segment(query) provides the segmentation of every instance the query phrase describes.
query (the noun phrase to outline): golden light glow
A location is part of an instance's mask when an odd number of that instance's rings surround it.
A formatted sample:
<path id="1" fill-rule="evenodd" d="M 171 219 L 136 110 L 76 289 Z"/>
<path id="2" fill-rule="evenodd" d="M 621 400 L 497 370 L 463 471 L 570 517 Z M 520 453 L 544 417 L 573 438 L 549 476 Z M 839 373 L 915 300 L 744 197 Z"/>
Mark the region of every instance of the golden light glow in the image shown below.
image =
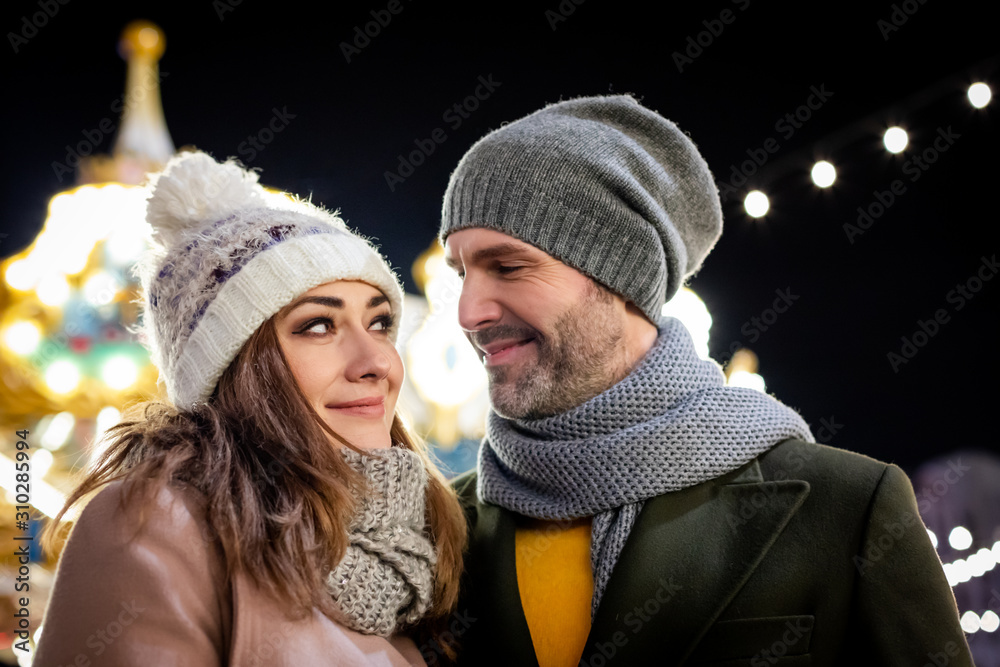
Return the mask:
<path id="1" fill-rule="evenodd" d="M 70 293 L 70 287 L 64 275 L 60 273 L 49 273 L 40 280 L 36 288 L 36 293 L 39 299 L 43 304 L 54 307 L 62 306 L 68 300 Z"/>
<path id="2" fill-rule="evenodd" d="M 119 47 L 124 57 L 134 54 L 145 58 L 160 59 L 165 49 L 165 36 L 158 26 L 148 21 L 139 20 L 131 22 L 127 25 L 120 40 Z"/>
<path id="3" fill-rule="evenodd" d="M 32 354 L 37 348 L 41 338 L 41 333 L 37 325 L 32 322 L 22 320 L 14 323 L 7 327 L 4 333 L 4 342 L 6 346 L 18 355 L 25 356 Z"/>
<path id="4" fill-rule="evenodd" d="M 39 274 L 37 263 L 30 261 L 27 257 L 10 262 L 5 271 L 4 277 L 8 285 L 14 289 L 22 291 L 27 291 L 33 289 L 37 283 L 39 278 Z"/>
<path id="5" fill-rule="evenodd" d="M 454 407 L 460 405 L 485 388 L 487 381 L 485 369 L 458 325 L 458 298 L 461 293 L 461 283 L 455 274 L 445 267 L 442 255 L 436 254 L 426 258 L 424 265 L 428 281 L 425 289 L 430 306 L 430 312 L 420 327 L 409 339 L 407 351 L 408 371 L 416 387 L 427 400 L 444 407 Z"/>
<path id="6" fill-rule="evenodd" d="M 682 322 L 690 333 L 694 342 L 696 351 L 701 358 L 705 359 L 709 358 L 709 349 L 710 331 L 713 320 L 705 304 L 694 291 L 686 287 L 682 287 L 671 300 L 662 307 L 661 311 L 663 315 L 677 318 Z"/>
<path id="7" fill-rule="evenodd" d="M 79 385 L 80 379 L 80 372 L 77 366 L 69 360 L 59 360 L 51 364 L 45 372 L 45 379 L 46 383 L 52 391 L 58 394 L 65 394 L 71 392 Z"/>
<path id="8" fill-rule="evenodd" d="M 71 412 L 63 411 L 52 416 L 48 419 L 48 423 L 44 428 L 41 439 L 41 444 L 44 448 L 52 450 L 57 450 L 65 445 L 76 423 L 75 417 Z"/>
<path id="9" fill-rule="evenodd" d="M 115 389 L 122 390 L 134 384 L 138 377 L 138 370 L 134 362 L 129 358 L 122 356 L 117 356 L 110 359 L 103 365 L 102 372 L 102 380 L 109 386 Z"/>

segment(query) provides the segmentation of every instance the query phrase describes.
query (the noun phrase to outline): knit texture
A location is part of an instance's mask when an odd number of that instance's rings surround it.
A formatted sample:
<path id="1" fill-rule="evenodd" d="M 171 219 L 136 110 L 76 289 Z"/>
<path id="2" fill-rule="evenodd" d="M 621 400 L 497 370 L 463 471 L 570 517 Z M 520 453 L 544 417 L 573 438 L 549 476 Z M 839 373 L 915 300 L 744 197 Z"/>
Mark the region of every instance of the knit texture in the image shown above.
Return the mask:
<path id="1" fill-rule="evenodd" d="M 255 174 L 230 163 L 220 164 L 203 153 L 193 152 L 174 157 L 163 172 L 152 177 L 146 215 L 152 231 L 152 244 L 133 269 L 143 288 L 141 321 L 136 331 L 158 369 L 169 400 L 183 410 L 209 398 L 220 377 L 246 341 L 261 324 L 307 290 L 334 280 L 364 280 L 388 296 L 394 313 L 401 314 L 403 293 L 396 275 L 367 240 L 351 232 L 338 216 L 311 203 L 264 191 Z"/>
<path id="2" fill-rule="evenodd" d="M 491 228 L 531 244 L 591 277 L 638 306 L 653 323 L 658 320 L 661 307 L 699 267 L 722 233 L 722 213 L 718 190 L 708 166 L 691 139 L 673 123 L 626 95 L 579 98 L 554 104 L 493 131 L 471 147 L 452 174 L 444 197 L 440 235 L 442 243 L 455 231 L 475 227 Z"/>
<path id="3" fill-rule="evenodd" d="M 677 318 L 662 317 L 656 343 L 630 375 L 600 395 L 563 414 L 536 420 L 508 420 L 489 412 L 486 437 L 480 450 L 477 492 L 481 500 L 527 516 L 552 520 L 592 516 L 591 559 L 594 575 L 593 616 L 616 562 L 645 499 L 705 482 L 738 468 L 788 437 L 814 442 L 810 429 L 797 412 L 768 395 L 753 389 L 726 386 L 724 372 L 714 360 L 699 359 L 688 331 Z"/>
<path id="4" fill-rule="evenodd" d="M 328 584 L 331 595 L 346 618 L 345 623 L 354 630 L 386 637 L 419 621 L 432 605 L 436 551 L 427 534 L 425 510 L 428 475 L 419 457 L 408 449 L 394 446 L 361 454 L 343 447 L 344 457 L 352 468 L 363 474 L 370 486 L 368 493 L 356 493 L 357 510 L 349 528 L 349 545 L 344 557 L 328 576 Z"/>

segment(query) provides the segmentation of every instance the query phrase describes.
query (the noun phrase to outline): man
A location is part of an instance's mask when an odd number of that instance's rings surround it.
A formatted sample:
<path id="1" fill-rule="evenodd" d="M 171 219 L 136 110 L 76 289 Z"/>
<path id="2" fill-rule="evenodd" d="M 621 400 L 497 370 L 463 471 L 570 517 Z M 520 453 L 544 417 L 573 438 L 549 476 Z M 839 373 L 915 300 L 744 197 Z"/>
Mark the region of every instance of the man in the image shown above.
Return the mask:
<path id="1" fill-rule="evenodd" d="M 460 661 L 467 665 L 659 665 L 713 663 L 731 665 L 972 665 L 953 595 L 919 516 L 912 488 L 901 468 L 817 443 L 798 413 L 762 392 L 726 386 L 719 364 L 699 358 L 682 323 L 660 315 L 662 306 L 699 267 L 721 233 L 721 206 L 711 173 L 692 141 L 673 124 L 626 95 L 577 99 L 555 104 L 490 133 L 469 150 L 452 175 L 444 200 L 441 234 L 448 262 L 463 278 L 459 321 L 488 370 L 492 408 L 477 468 L 454 481 L 467 506 L 470 542 L 461 612 L 465 620 Z"/>

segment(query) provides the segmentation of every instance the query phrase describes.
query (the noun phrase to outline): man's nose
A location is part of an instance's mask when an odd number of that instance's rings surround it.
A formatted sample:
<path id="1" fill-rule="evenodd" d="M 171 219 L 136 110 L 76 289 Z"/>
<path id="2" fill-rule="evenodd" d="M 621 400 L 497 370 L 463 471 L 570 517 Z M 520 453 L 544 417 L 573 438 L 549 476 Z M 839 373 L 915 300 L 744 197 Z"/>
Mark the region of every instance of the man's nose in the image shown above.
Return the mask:
<path id="1" fill-rule="evenodd" d="M 344 352 L 350 356 L 346 369 L 347 378 L 352 381 L 381 380 L 387 376 L 391 368 L 392 363 L 389 356 L 378 342 L 366 331 L 360 331 L 352 335 L 350 342 Z"/>
<path id="2" fill-rule="evenodd" d="M 495 288 L 486 277 L 467 275 L 463 283 L 458 308 L 459 323 L 463 330 L 474 331 L 496 324 L 500 321 L 502 314 L 502 309 L 496 297 Z"/>

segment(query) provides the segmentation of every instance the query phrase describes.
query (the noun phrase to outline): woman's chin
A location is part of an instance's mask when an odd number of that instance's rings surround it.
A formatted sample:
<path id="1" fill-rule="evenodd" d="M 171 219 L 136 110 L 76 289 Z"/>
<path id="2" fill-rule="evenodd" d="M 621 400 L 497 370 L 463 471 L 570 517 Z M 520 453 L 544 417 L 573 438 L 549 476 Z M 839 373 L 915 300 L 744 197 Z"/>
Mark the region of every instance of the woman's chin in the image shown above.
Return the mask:
<path id="1" fill-rule="evenodd" d="M 387 430 L 379 433 L 352 433 L 337 429 L 335 425 L 331 425 L 332 429 L 345 440 L 360 449 L 381 449 L 391 447 L 392 442 L 390 434 Z M 343 442 L 333 438 L 333 436 L 329 436 L 330 440 L 337 446 L 343 446 Z"/>
<path id="2" fill-rule="evenodd" d="M 362 449 L 385 449 L 391 447 L 391 440 L 387 437 L 383 439 L 377 439 L 370 441 L 361 440 L 355 441 L 357 446 Z"/>

